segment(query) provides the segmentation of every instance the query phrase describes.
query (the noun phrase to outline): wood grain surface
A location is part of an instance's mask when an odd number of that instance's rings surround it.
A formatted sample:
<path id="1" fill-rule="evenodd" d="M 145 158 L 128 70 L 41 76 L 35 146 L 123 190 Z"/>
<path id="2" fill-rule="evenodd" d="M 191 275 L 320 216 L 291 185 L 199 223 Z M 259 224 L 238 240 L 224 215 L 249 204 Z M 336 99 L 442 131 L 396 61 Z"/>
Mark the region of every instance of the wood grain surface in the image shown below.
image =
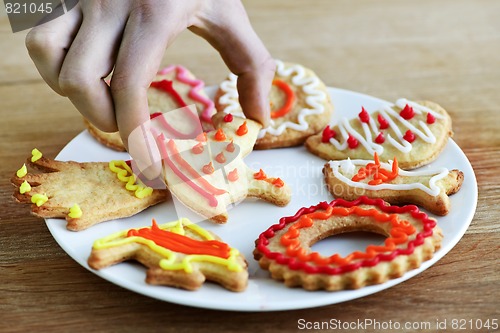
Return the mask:
<path id="1" fill-rule="evenodd" d="M 454 139 L 470 160 L 478 180 L 479 199 L 476 214 L 465 235 L 452 251 L 430 269 L 403 283 L 377 294 L 340 304 L 311 309 L 266 313 L 233 313 L 192 308 L 155 300 L 118 287 L 89 272 L 71 259 L 55 242 L 42 219 L 31 216 L 28 208 L 14 203 L 11 197 L 13 190 L 9 180 L 35 146 L 52 158 L 74 137 L 83 130 L 81 116 L 69 101 L 51 91 L 42 80 L 28 56 L 24 44 L 25 32 L 12 34 L 6 16 L 0 17 L 0 203 L 0 332 L 208 332 L 289 332 L 297 330 L 300 318 L 310 322 L 334 319 L 344 322 L 371 319 L 381 322 L 434 322 L 447 320 L 449 332 L 452 319 L 500 320 L 500 281 L 499 258 L 500 230 L 500 178 L 498 168 L 500 160 L 500 0 L 426 0 L 414 1 L 386 0 L 372 1 L 368 0 L 348 1 L 249 0 L 244 2 L 254 27 L 274 57 L 299 63 L 316 70 L 327 85 L 357 91 L 389 100 L 400 98 L 433 100 L 449 110 L 453 121 Z M 210 85 L 218 84 L 228 72 L 217 53 L 206 42 L 185 31 L 166 52 L 163 64 L 182 63 Z"/>

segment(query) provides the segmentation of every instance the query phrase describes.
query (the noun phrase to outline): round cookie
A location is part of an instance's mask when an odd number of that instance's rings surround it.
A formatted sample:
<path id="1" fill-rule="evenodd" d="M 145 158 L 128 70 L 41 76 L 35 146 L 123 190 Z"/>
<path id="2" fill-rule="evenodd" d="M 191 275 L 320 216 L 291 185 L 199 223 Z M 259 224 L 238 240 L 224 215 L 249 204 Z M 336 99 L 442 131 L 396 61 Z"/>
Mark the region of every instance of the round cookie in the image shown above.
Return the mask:
<path id="1" fill-rule="evenodd" d="M 401 276 L 406 272 L 420 266 L 423 262 L 432 258 L 434 253 L 441 246 L 442 234 L 435 220 L 429 217 L 415 206 L 411 205 L 401 207 L 391 206 L 382 200 L 360 197 L 354 201 L 346 201 L 338 198 L 330 203 L 323 202 L 308 208 L 302 208 L 293 216 L 281 218 L 279 222 L 261 234 L 257 240 L 254 256 L 262 268 L 269 271 L 274 279 L 282 281 L 289 287 L 299 286 L 308 290 L 328 290 L 357 289 L 368 285 L 379 284 Z M 381 234 L 387 237 L 383 245 L 369 245 L 364 252 L 356 251 L 344 257 L 338 254 L 324 256 L 311 250 L 310 246 L 320 240 L 332 235 L 354 231 L 365 231 Z"/>
<path id="2" fill-rule="evenodd" d="M 294 146 L 302 144 L 308 137 L 320 131 L 329 123 L 333 107 L 326 86 L 316 75 L 313 71 L 297 64 L 286 63 L 276 59 L 276 72 L 270 94 L 271 112 L 271 125 L 260 132 L 255 147 L 257 149 L 265 149 Z M 228 78 L 221 83 L 215 98 L 215 105 L 218 112 L 230 113 L 237 115 L 243 115 L 238 99 L 237 82 L 237 76 L 231 73 Z"/>
<path id="3" fill-rule="evenodd" d="M 215 111 L 214 104 L 204 91 L 204 82 L 198 79 L 188 70 L 184 67 L 179 65 L 171 65 L 158 72 L 148 91 L 148 100 L 149 110 L 152 117 L 161 113 L 187 106 L 194 104 L 198 113 L 201 123 L 203 129 L 207 131 L 213 129 L 211 118 Z M 103 144 L 115 150 L 122 151 L 126 151 L 123 142 L 118 132 L 110 133 L 103 132 L 89 122 L 85 120 L 85 124 L 90 134 Z"/>

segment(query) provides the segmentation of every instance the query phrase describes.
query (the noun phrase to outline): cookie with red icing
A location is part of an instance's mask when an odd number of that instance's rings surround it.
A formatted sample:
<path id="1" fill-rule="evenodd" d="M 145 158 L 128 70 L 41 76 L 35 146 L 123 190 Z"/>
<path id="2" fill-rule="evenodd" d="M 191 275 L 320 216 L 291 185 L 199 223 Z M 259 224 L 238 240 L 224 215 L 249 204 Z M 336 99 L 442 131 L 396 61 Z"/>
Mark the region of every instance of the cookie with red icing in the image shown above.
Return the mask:
<path id="1" fill-rule="evenodd" d="M 206 94 L 204 90 L 204 82 L 196 78 L 189 70 L 182 66 L 178 65 L 171 65 L 159 71 L 148 90 L 148 103 L 151 117 L 155 117 L 159 114 L 184 107 L 194 104 L 198 114 L 201 125 L 205 130 L 212 130 L 211 118 L 215 112 L 214 103 Z M 85 124 L 90 134 L 94 137 L 101 143 L 115 150 L 122 151 L 126 151 L 119 133 L 107 133 L 100 130 L 92 124 L 85 120 Z"/>
<path id="2" fill-rule="evenodd" d="M 345 117 L 340 120 L 337 125 L 325 127 L 322 132 L 308 138 L 305 144 L 306 148 L 314 154 L 327 160 L 360 159 L 371 159 L 374 153 L 378 154 L 381 161 L 385 162 L 396 157 L 400 167 L 405 170 L 419 167 L 429 163 L 437 158 L 448 142 L 448 138 L 452 136 L 452 124 L 450 116 L 442 107 L 435 103 L 427 101 L 415 102 L 404 99 L 398 99 L 395 104 L 385 104 L 371 113 L 363 108 L 356 117 L 349 119 Z"/>
<path id="3" fill-rule="evenodd" d="M 81 163 L 72 161 L 56 161 L 45 157 L 35 148 L 32 155 L 26 163 L 31 167 L 42 172 L 37 173 L 28 171 L 25 163 L 10 180 L 16 187 L 13 196 L 18 203 L 31 204 L 31 210 L 33 215 L 44 218 L 64 218 L 67 222 L 67 229 L 74 231 L 83 230 L 101 222 L 132 216 L 151 206 L 167 200 L 170 196 L 166 189 L 153 189 L 139 182 L 133 174 L 131 169 L 124 161 L 98 162 Z"/>
<path id="4" fill-rule="evenodd" d="M 158 225 L 154 219 L 151 226 L 121 231 L 95 241 L 88 259 L 88 263 L 91 268 L 98 270 L 129 260 L 135 260 L 147 267 L 146 280 L 147 284 L 170 286 L 190 290 L 199 289 L 205 281 L 215 282 L 232 291 L 242 291 L 247 287 L 248 273 L 246 260 L 238 250 L 221 241 L 219 237 L 184 218 L 176 221 Z"/>
<path id="5" fill-rule="evenodd" d="M 415 204 L 437 215 L 447 215 L 451 208 L 449 196 L 459 191 L 462 185 L 464 177 L 463 172 L 455 169 L 450 171 L 446 168 L 438 168 L 410 171 L 405 171 L 399 168 L 397 158 L 387 163 L 381 163 L 376 152 L 373 160 L 350 160 L 330 161 L 326 163 L 323 169 L 325 182 L 329 190 L 335 198 L 342 198 L 348 200 L 354 200 L 361 195 L 373 198 L 380 198 L 392 204 Z"/>
<path id="6" fill-rule="evenodd" d="M 244 162 L 244 157 L 251 152 L 260 129 L 261 125 L 255 121 L 221 113 L 213 117 L 214 124 L 217 129 L 210 132 L 204 132 L 191 139 L 171 139 L 159 131 L 153 133 L 161 153 L 164 167 L 163 175 L 168 188 L 177 199 L 193 211 L 206 218 L 217 223 L 226 223 L 228 219 L 228 206 L 241 201 L 248 197 L 255 197 L 279 206 L 286 206 L 291 199 L 291 190 L 281 178 L 269 177 L 262 170 L 258 172 L 249 168 Z"/>
<path id="7" fill-rule="evenodd" d="M 442 233 L 435 220 L 429 217 L 412 205 L 400 207 L 390 205 L 380 199 L 370 199 L 365 196 L 353 201 L 337 199 L 329 203 L 323 202 L 315 206 L 300 209 L 295 215 L 281 218 L 278 224 L 272 226 L 260 235 L 256 242 L 254 257 L 259 261 L 260 267 L 270 272 L 273 279 L 283 281 L 287 287 L 301 287 L 308 290 L 328 290 L 357 289 L 368 285 L 379 284 L 401 276 L 410 270 L 417 268 L 425 261 L 431 259 L 441 245 Z M 383 245 L 370 245 L 363 251 L 356 251 L 346 256 L 335 254 L 326 257 L 310 249 L 314 243 L 329 236 L 352 231 L 365 231 L 380 234 L 387 237 Z"/>
<path id="8" fill-rule="evenodd" d="M 318 132 L 328 124 L 333 108 L 326 86 L 313 71 L 303 66 L 276 60 L 276 72 L 269 98 L 271 105 L 271 122 L 270 126 L 261 130 L 255 145 L 255 149 L 267 149 L 300 145 L 310 136 Z M 221 83 L 214 99 L 217 111 L 229 114 L 244 116 L 238 99 L 237 80 L 237 75 L 230 74 L 228 78 Z"/>

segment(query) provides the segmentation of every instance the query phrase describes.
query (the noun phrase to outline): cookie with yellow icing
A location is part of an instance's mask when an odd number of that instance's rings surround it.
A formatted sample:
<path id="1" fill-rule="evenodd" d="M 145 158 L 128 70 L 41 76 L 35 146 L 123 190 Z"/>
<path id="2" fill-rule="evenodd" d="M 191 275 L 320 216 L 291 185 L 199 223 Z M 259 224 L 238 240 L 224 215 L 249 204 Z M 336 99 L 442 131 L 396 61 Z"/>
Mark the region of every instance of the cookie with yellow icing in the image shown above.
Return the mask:
<path id="1" fill-rule="evenodd" d="M 122 161 L 81 163 L 70 161 L 65 162 L 57 161 L 44 157 L 35 149 L 36 153 L 27 161 L 28 165 L 42 172 L 29 174 L 25 164 L 10 181 L 17 187 L 13 195 L 17 202 L 31 204 L 31 211 L 36 216 L 44 218 L 66 218 L 68 230 L 77 231 L 86 229 L 100 222 L 132 216 L 151 206 L 167 200 L 170 196 L 167 190 L 152 189 L 138 182 L 127 164 Z"/>
<path id="2" fill-rule="evenodd" d="M 313 71 L 303 66 L 276 60 L 276 72 L 269 98 L 271 105 L 271 122 L 270 126 L 260 131 L 255 147 L 257 149 L 265 149 L 294 146 L 302 144 L 307 138 L 323 129 L 329 122 L 333 108 L 326 86 Z M 230 74 L 228 78 L 221 83 L 215 98 L 215 104 L 218 112 L 242 116 L 242 110 L 238 100 L 237 81 L 237 75 Z"/>
<path id="3" fill-rule="evenodd" d="M 451 206 L 449 196 L 459 191 L 463 182 L 464 176 L 460 170 L 449 170 L 445 168 L 405 171 L 399 168 L 397 159 L 388 163 L 381 163 L 376 153 L 373 160 L 351 160 L 331 161 L 326 163 L 323 169 L 324 177 L 327 187 L 334 197 L 349 200 L 354 200 L 360 196 L 367 196 L 371 198 L 380 198 L 392 204 L 415 204 L 437 215 L 445 215 L 449 213 Z"/>
<path id="4" fill-rule="evenodd" d="M 423 262 L 432 258 L 435 252 L 441 247 L 442 233 L 435 220 L 429 217 L 415 206 L 392 206 L 380 199 L 371 199 L 363 196 L 353 201 L 337 199 L 329 203 L 323 202 L 315 206 L 301 208 L 295 215 L 281 218 L 279 223 L 273 225 L 260 235 L 256 242 L 254 256 L 261 268 L 269 271 L 272 278 L 283 282 L 288 287 L 301 287 L 308 290 L 324 290 L 331 291 L 347 289 L 358 289 L 365 286 L 379 284 L 401 276 L 411 270 L 419 267 Z M 337 253 L 326 256 L 312 250 L 311 246 L 316 242 L 332 235 L 356 231 L 362 231 L 380 234 L 387 237 L 383 244 L 368 245 L 365 251 L 356 251 L 344 256 Z"/>
<path id="5" fill-rule="evenodd" d="M 94 242 L 88 262 L 90 267 L 97 270 L 129 260 L 136 260 L 148 268 L 146 275 L 146 283 L 156 285 L 163 285 L 190 290 L 199 289 L 205 281 L 214 282 L 231 291 L 241 292 L 247 287 L 248 275 L 247 264 L 242 254 L 236 249 L 223 242 L 216 235 L 185 219 L 177 221 L 159 225 L 153 220 L 152 226 L 126 230 L 105 237 Z"/>
<path id="6" fill-rule="evenodd" d="M 199 120 L 203 129 L 208 130 L 213 129 L 211 122 L 211 118 L 215 111 L 214 104 L 212 100 L 207 96 L 204 90 L 204 82 L 196 78 L 189 70 L 182 66 L 178 65 L 171 65 L 159 71 L 148 90 L 148 102 L 151 118 L 159 114 L 165 112 L 194 104 L 198 114 Z M 115 150 L 121 151 L 125 151 L 124 143 L 118 132 L 110 133 L 103 132 L 86 120 L 83 120 L 90 134 L 94 137 L 101 143 Z"/>
<path id="7" fill-rule="evenodd" d="M 398 99 L 395 104 L 384 104 L 378 109 L 370 113 L 363 108 L 356 117 L 349 119 L 344 117 L 333 127 L 328 126 L 320 133 L 308 138 L 305 144 L 306 148 L 314 154 L 327 160 L 360 159 L 371 159 L 374 153 L 378 154 L 381 161 L 385 162 L 396 157 L 401 168 L 406 170 L 425 165 L 436 159 L 448 142 L 448 138 L 452 136 L 452 124 L 451 119 L 447 112 L 439 105 L 429 101 L 414 102 L 404 99 Z"/>
<path id="8" fill-rule="evenodd" d="M 202 133 L 194 139 L 170 139 L 159 133 L 153 133 L 161 153 L 164 166 L 164 178 L 171 193 L 181 202 L 196 213 L 217 223 L 225 223 L 228 219 L 227 207 L 248 197 L 254 197 L 262 199 L 278 206 L 283 206 L 289 203 L 291 196 L 291 189 L 279 178 L 266 176 L 264 172 L 252 170 L 245 164 L 243 159 L 252 149 L 261 126 L 255 121 L 230 115 L 218 114 L 212 119 L 217 130 Z"/>

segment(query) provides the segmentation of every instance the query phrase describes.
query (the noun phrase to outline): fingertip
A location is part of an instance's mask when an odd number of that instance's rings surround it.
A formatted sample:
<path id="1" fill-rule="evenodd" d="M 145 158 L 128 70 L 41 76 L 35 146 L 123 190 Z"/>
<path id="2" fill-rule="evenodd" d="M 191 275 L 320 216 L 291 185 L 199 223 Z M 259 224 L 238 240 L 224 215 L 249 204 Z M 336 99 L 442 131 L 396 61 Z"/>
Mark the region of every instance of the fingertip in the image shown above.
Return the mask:
<path id="1" fill-rule="evenodd" d="M 127 149 L 132 158 L 134 167 L 138 170 L 134 170 L 134 173 L 144 175 L 147 179 L 152 180 L 159 177 L 161 175 L 162 169 L 161 155 L 148 123 L 145 123 L 138 126 L 128 135 L 127 144 Z"/>

